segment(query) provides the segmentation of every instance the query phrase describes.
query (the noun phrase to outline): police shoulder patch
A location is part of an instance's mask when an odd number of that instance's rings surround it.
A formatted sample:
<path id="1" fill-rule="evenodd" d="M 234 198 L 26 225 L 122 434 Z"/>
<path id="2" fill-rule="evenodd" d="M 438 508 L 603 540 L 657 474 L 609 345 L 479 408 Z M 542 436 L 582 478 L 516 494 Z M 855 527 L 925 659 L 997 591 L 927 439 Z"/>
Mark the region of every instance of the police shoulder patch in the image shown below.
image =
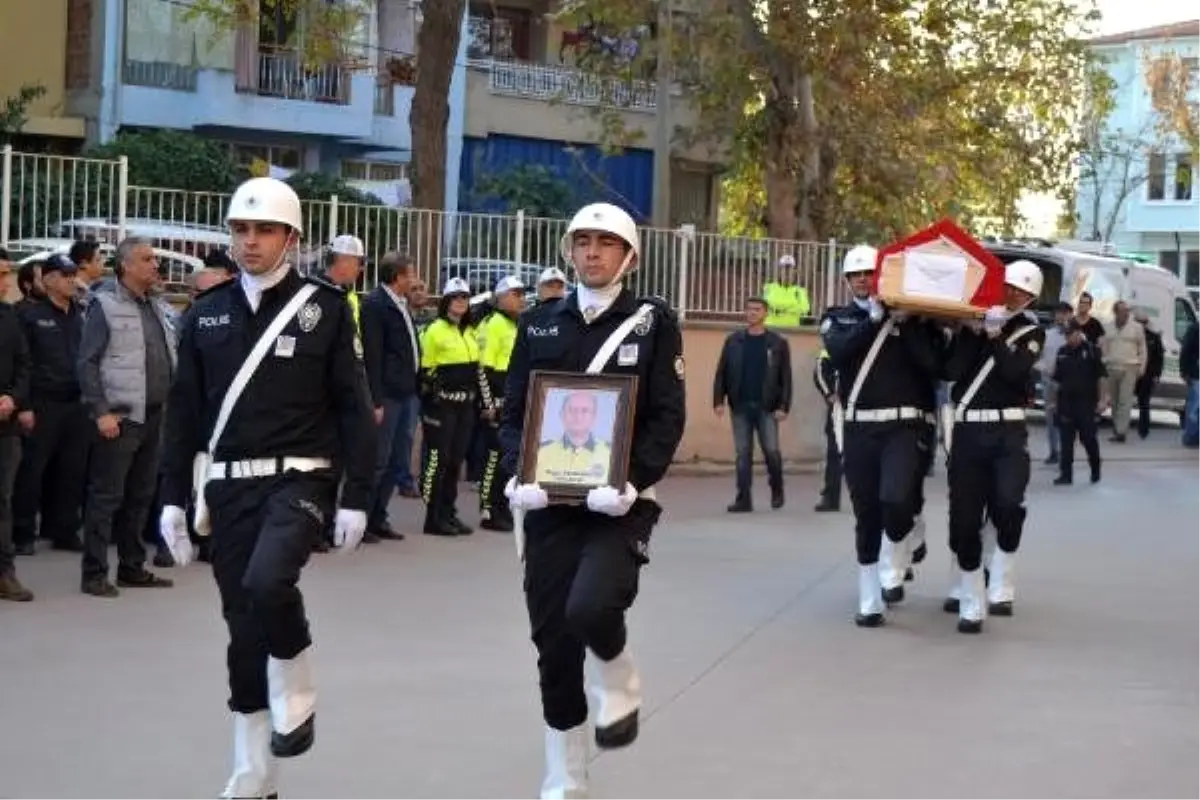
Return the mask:
<path id="1" fill-rule="evenodd" d="M 678 379 L 683 380 L 685 376 L 685 363 L 683 355 L 677 355 L 674 360 L 674 369 Z"/>
<path id="2" fill-rule="evenodd" d="M 820 322 L 819 333 L 823 335 L 828 332 L 831 328 L 833 324 L 833 320 L 831 317 L 827 317 Z"/>

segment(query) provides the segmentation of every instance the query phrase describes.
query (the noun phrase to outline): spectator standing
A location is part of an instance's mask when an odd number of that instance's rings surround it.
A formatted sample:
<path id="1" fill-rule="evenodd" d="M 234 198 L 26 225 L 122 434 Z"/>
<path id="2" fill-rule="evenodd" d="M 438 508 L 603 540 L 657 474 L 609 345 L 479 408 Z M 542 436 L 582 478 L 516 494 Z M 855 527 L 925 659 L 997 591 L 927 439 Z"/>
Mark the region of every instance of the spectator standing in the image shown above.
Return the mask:
<path id="1" fill-rule="evenodd" d="M 1200 445 L 1200 323 L 1193 321 L 1182 339 L 1179 361 L 1181 376 L 1185 382 L 1187 389 L 1183 425 L 1182 442 L 1185 446 L 1194 448 Z"/>
<path id="2" fill-rule="evenodd" d="M 1128 303 L 1119 300 L 1114 306 L 1114 326 L 1108 330 L 1101 343 L 1109 384 L 1108 395 L 1112 403 L 1112 419 L 1114 434 L 1109 440 L 1116 443 L 1125 443 L 1132 415 L 1135 393 L 1135 385 L 1145 371 L 1147 364 L 1147 350 L 1144 330 L 1141 325 L 1132 319 Z"/>
<path id="3" fill-rule="evenodd" d="M 767 304 L 762 297 L 750 297 L 745 304 L 746 328 L 729 335 L 724 344 L 714 376 L 713 405 L 717 416 L 724 416 L 726 403 L 730 407 L 736 454 L 737 497 L 727 510 L 732 513 L 752 512 L 751 486 L 752 480 L 752 449 L 756 432 L 766 463 L 772 498 L 772 508 L 779 509 L 784 503 L 782 460 L 777 426 L 789 413 L 792 395 L 792 377 L 789 346 L 785 338 L 766 328 Z"/>
<path id="4" fill-rule="evenodd" d="M 27 407 L 31 365 L 30 355 L 15 308 L 7 303 L 0 303 L 0 599 L 21 602 L 31 601 L 34 595 L 17 580 L 14 559 L 12 502 L 14 485 L 21 458 L 21 442 L 18 432 L 18 414 Z M 6 284 L 9 271 L 6 261 L 0 262 L 0 276 Z"/>
<path id="5" fill-rule="evenodd" d="M 1144 330 L 1146 346 L 1146 369 L 1135 385 L 1135 394 L 1138 410 L 1137 432 L 1140 438 L 1144 439 L 1148 437 L 1150 428 L 1150 404 L 1155 389 L 1161 377 L 1164 368 L 1165 354 L 1162 336 L 1159 332 L 1152 330 L 1148 314 L 1141 310 L 1135 315 L 1135 319 Z"/>

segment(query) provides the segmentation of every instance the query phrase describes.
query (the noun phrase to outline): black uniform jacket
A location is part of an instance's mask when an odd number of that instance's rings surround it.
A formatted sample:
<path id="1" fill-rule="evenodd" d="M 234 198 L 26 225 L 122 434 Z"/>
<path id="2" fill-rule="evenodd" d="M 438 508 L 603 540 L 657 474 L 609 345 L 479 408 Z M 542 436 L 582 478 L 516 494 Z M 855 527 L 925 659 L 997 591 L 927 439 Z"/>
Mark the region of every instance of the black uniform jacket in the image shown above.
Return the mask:
<path id="1" fill-rule="evenodd" d="M 963 328 L 956 333 L 951 344 L 951 352 L 946 368 L 946 379 L 955 383 L 950 396 L 956 405 L 990 357 L 995 359 L 994 367 L 977 391 L 967 408 L 976 409 L 999 409 L 1024 407 L 1027 403 L 1029 382 L 1045 343 L 1045 332 L 1032 314 L 1016 314 L 1003 325 L 998 336 L 991 338 L 985 333 Z M 1011 345 L 1007 340 L 1020 329 L 1030 325 L 1034 326 L 1033 330 L 1023 334 Z"/>
<path id="2" fill-rule="evenodd" d="M 31 384 L 31 403 L 48 402 L 76 402 L 80 400 L 81 392 L 76 366 L 80 346 L 83 324 L 82 307 L 72 298 L 65 311 L 56 306 L 46 297 L 22 307 L 20 315 L 33 364 Z"/>
<path id="3" fill-rule="evenodd" d="M 324 457 L 339 463 L 346 472 L 341 506 L 351 509 L 366 510 L 372 495 L 375 464 L 375 428 L 365 379 L 355 352 L 355 324 L 343 291 L 317 278 L 302 278 L 293 271 L 263 294 L 257 314 L 251 311 L 240 281 L 226 281 L 197 296 L 183 319 L 178 355 L 178 373 L 169 399 L 165 437 L 163 504 L 183 506 L 191 491 L 193 454 L 205 451 L 222 402 L 238 370 L 270 323 L 307 280 L 321 287 L 287 324 L 265 356 L 234 407 L 212 459 L 217 462 L 266 457 Z"/>
<path id="4" fill-rule="evenodd" d="M 1097 345 L 1086 339 L 1076 347 L 1067 342 L 1058 350 L 1053 377 L 1058 383 L 1058 405 L 1060 413 L 1090 415 L 1099 401 L 1099 380 L 1108 374 L 1103 362 L 1102 353 Z"/>
<path id="5" fill-rule="evenodd" d="M 937 382 L 941 379 L 946 353 L 946 342 L 940 326 L 931 321 L 915 317 L 910 317 L 896 324 L 882 346 L 856 401 L 857 409 L 881 409 L 901 407 L 913 407 L 932 412 L 935 404 Z M 845 404 L 876 336 L 884 322 L 874 323 L 866 310 L 853 303 L 827 311 L 820 328 L 823 343 L 838 377 L 838 393 Z"/>
<path id="6" fill-rule="evenodd" d="M 532 370 L 560 371 L 583 373 L 596 353 L 615 330 L 645 302 L 655 306 L 648 322 L 635 326 L 601 371 L 605 374 L 638 375 L 638 386 L 628 482 L 640 491 L 661 481 L 670 465 L 685 429 L 686 405 L 681 330 L 672 310 L 659 298 L 637 298 L 626 288 L 605 312 L 588 325 L 581 314 L 575 293 L 536 307 L 521 316 L 507 377 L 500 435 L 504 466 L 516 475 L 525 416 L 527 388 Z"/>

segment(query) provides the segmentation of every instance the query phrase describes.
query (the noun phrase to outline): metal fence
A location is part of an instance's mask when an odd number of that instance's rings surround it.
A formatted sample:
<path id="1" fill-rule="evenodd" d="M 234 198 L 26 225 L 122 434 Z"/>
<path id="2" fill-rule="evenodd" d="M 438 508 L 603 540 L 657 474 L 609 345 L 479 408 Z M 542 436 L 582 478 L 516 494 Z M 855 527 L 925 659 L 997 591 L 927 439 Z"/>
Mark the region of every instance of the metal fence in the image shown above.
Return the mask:
<path id="1" fill-rule="evenodd" d="M 229 242 L 223 221 L 230 195 L 130 185 L 126 159 L 113 161 L 25 153 L 3 148 L 0 181 L 0 243 L 15 256 L 60 247 L 79 237 L 115 242 L 128 235 L 146 236 L 162 248 L 197 257 Z M 529 279 L 546 266 L 565 267 L 558 249 L 568 220 L 533 217 L 521 212 L 509 215 L 438 211 L 344 202 L 334 197 L 303 201 L 306 243 L 299 260 L 302 267 L 314 267 L 323 254 L 321 246 L 338 234 L 351 233 L 364 239 L 369 259 L 359 289 L 374 288 L 380 256 L 393 249 L 410 253 L 434 293 L 449 275 L 492 276 L 511 270 Z M 728 319 L 740 316 L 746 297 L 760 293 L 784 254 L 796 259 L 799 284 L 808 289 L 813 317 L 844 298 L 838 267 L 845 248 L 834 241 L 819 243 L 734 237 L 695 231 L 686 226 L 680 229 L 642 228 L 642 266 L 629 277 L 634 292 L 665 297 L 685 319 Z"/>

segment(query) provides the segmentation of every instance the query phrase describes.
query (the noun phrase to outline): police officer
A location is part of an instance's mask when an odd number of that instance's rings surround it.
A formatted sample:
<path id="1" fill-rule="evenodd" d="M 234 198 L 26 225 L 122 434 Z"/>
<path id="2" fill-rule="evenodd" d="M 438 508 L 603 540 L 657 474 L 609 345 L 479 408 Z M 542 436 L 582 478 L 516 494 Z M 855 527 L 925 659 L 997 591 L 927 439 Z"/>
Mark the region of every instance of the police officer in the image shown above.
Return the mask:
<path id="1" fill-rule="evenodd" d="M 551 302 L 566 295 L 566 274 L 557 267 L 549 267 L 542 271 L 539 277 L 537 289 L 537 298 L 539 303 Z"/>
<path id="2" fill-rule="evenodd" d="M 815 387 L 827 404 L 827 409 L 825 426 L 826 449 L 821 497 L 814 510 L 818 512 L 834 512 L 840 509 L 842 474 L 841 454 L 838 448 L 834 427 L 835 421 L 834 404 L 839 403 L 837 374 L 826 350 L 822 348 L 814 365 L 813 378 Z"/>
<path id="3" fill-rule="evenodd" d="M 234 768 L 223 797 L 268 797 L 276 791 L 274 759 L 302 754 L 313 745 L 315 689 L 311 665 L 311 638 L 298 583 L 300 573 L 329 516 L 335 516 L 335 542 L 347 552 L 361 542 L 373 488 L 375 432 L 369 398 L 354 349 L 354 323 L 343 290 L 318 278 L 302 278 L 287 259 L 302 235 L 300 201 L 290 186 L 270 178 L 254 178 L 240 185 L 229 203 L 227 218 L 241 272 L 239 280 L 223 282 L 196 298 L 183 323 L 179 348 L 179 371 L 168 402 L 160 532 L 180 567 L 193 557 L 184 511 L 198 461 L 198 499 L 198 531 L 211 527 L 211 562 L 230 636 L 228 654 L 230 709 L 234 714 Z M 335 458 L 347 471 L 340 509 L 334 513 L 340 475 L 334 468 Z M 213 429 L 227 421 L 209 452 Z"/>
<path id="4" fill-rule="evenodd" d="M 600 748 L 625 747 L 637 737 L 641 682 L 626 641 L 625 612 L 636 597 L 640 567 L 647 563 L 648 540 L 661 512 L 653 488 L 668 471 L 686 423 L 681 329 L 670 309 L 659 298 L 637 298 L 621 283 L 626 273 L 639 265 L 640 245 L 635 223 L 624 211 L 605 202 L 586 206 L 573 217 L 560 245 L 564 259 L 575 266 L 577 285 L 566 298 L 541 305 L 522 316 L 509 369 L 501 434 L 506 468 L 515 472 L 522 439 L 526 393 L 532 370 L 586 371 L 639 376 L 627 486 L 592 488 L 584 505 L 550 505 L 540 485 L 509 483 L 506 492 L 514 509 L 525 513 L 525 594 L 538 661 L 546 747 L 542 797 L 586 796 L 588 748 L 588 693 L 597 704 L 594 738 Z M 610 339 L 609 355 L 602 364 L 591 363 Z"/>
<path id="5" fill-rule="evenodd" d="M 903 579 L 911 560 L 910 536 L 916 516 L 917 485 L 926 464 L 927 426 L 933 422 L 933 401 L 944 358 L 945 338 L 939 326 L 886 307 L 869 293 L 877 254 L 870 246 L 858 246 L 847 252 L 842 269 L 853 296 L 851 304 L 829 310 L 819 326 L 823 342 L 840 380 L 838 390 L 844 412 L 843 467 L 856 519 L 856 546 L 859 569 L 859 610 L 854 621 L 861 627 L 874 627 L 884 623 L 881 569 L 899 577 L 900 585 L 890 588 L 885 598 L 891 603 L 903 599 Z M 888 565 L 879 564 L 883 533 L 891 543 Z"/>
<path id="6" fill-rule="evenodd" d="M 513 530 L 513 523 L 507 501 L 502 493 L 511 475 L 502 468 L 499 435 L 499 422 L 505 399 L 505 382 L 517 331 L 517 320 L 525 304 L 525 287 L 518 277 L 508 276 L 498 280 L 494 290 L 495 308 L 480 326 L 480 388 L 486 452 L 486 460 L 480 490 L 481 527 L 491 530 L 509 532 Z"/>
<path id="7" fill-rule="evenodd" d="M 473 429 L 479 365 L 479 347 L 469 319 L 469 286 L 463 278 L 450 278 L 444 286 L 435 319 L 421 335 L 421 374 L 423 435 L 431 450 L 422 479 L 422 493 L 427 506 L 423 533 L 444 536 L 468 535 L 474 531 L 459 519 L 456 508 L 458 481 Z"/>
<path id="8" fill-rule="evenodd" d="M 807 289 L 801 285 L 795 259 L 791 254 L 785 254 L 779 259 L 776 279 L 763 285 L 763 297 L 769 308 L 766 323 L 767 327 L 797 327 L 812 312 Z"/>
<path id="9" fill-rule="evenodd" d="M 1053 376 L 1058 385 L 1058 404 L 1057 409 L 1060 432 L 1060 476 L 1054 481 L 1055 485 L 1070 485 L 1073 481 L 1074 446 L 1077 434 L 1086 452 L 1091 470 L 1091 483 L 1098 483 L 1101 477 L 1101 459 L 1097 437 L 1097 416 L 1108 407 L 1106 385 L 1107 373 L 1099 346 L 1089 339 L 1087 324 L 1077 318 L 1068 323 L 1068 341 L 1058 351 Z"/>
<path id="10" fill-rule="evenodd" d="M 1040 268 L 1028 260 L 1017 260 L 1005 267 L 1006 305 L 989 310 L 985 322 L 974 321 L 954 334 L 945 377 L 954 383 L 950 394 L 953 412 L 948 424 L 949 458 L 949 534 L 960 575 L 957 586 L 958 630 L 964 633 L 980 633 L 988 612 L 983 565 L 982 520 L 987 517 L 996 531 L 997 547 L 992 557 L 988 590 L 998 594 L 991 613 L 1011 614 L 1011 596 L 1001 597 L 1001 586 L 1008 584 L 1011 593 L 1011 563 L 1019 544 L 1026 515 L 1024 501 L 1030 470 L 1025 412 L 1028 385 L 1046 339 L 1034 314 L 1024 311 L 1041 293 L 1043 278 Z"/>

